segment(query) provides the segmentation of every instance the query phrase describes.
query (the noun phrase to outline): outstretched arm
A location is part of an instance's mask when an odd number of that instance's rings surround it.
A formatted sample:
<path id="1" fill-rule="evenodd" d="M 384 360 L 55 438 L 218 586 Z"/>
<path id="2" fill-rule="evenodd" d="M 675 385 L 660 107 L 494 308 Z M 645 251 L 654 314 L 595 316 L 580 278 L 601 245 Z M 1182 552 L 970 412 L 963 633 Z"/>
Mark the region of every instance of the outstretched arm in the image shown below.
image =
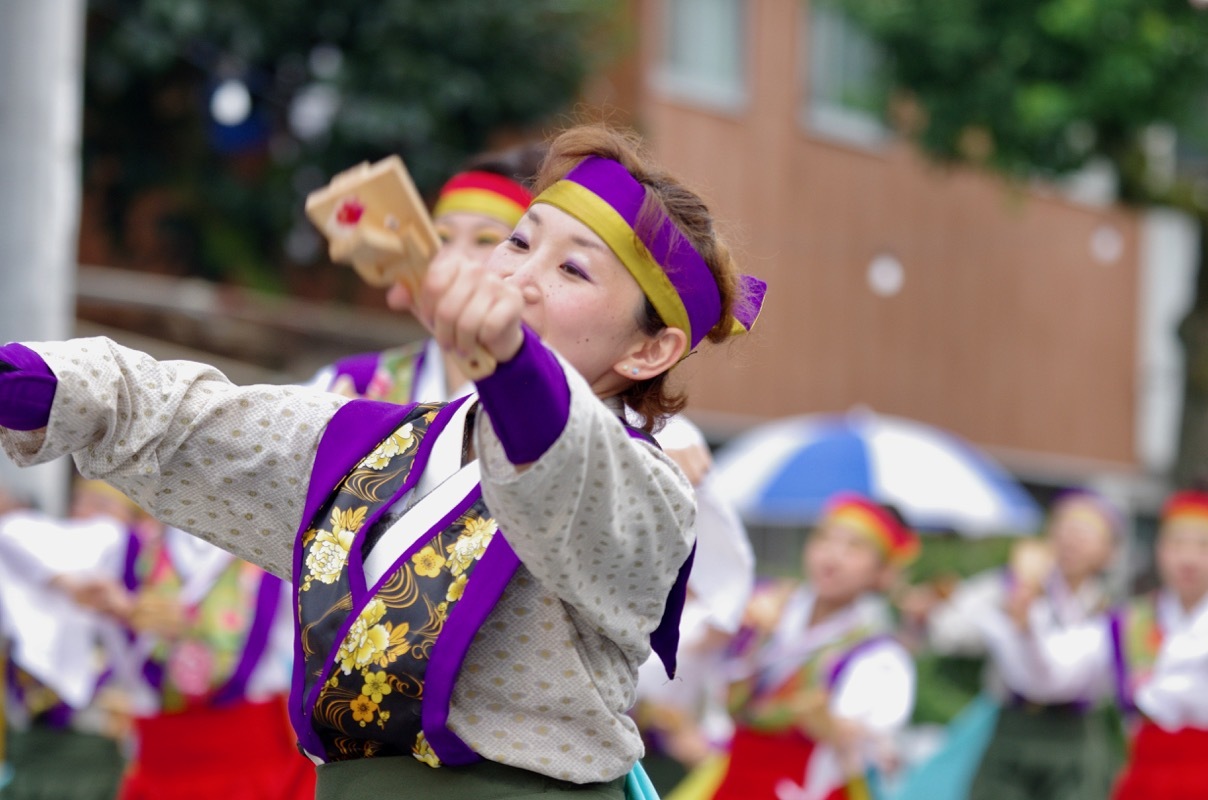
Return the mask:
<path id="1" fill-rule="evenodd" d="M 285 578 L 290 574 L 294 538 L 317 445 L 325 425 L 345 399 L 294 387 L 264 386 L 236 387 L 213 367 L 184 361 L 162 362 L 103 338 L 0 347 L 0 358 L 11 367 L 0 378 L 0 444 L 15 462 L 24 466 L 71 454 L 83 475 L 109 481 L 154 515 Z"/>

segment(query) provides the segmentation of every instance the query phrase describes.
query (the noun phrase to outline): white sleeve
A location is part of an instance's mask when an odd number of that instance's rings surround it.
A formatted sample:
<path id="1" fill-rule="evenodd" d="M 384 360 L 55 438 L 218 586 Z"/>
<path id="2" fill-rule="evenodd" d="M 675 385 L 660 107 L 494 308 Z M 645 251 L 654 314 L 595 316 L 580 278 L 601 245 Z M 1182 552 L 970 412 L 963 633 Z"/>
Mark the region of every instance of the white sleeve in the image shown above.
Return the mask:
<path id="1" fill-rule="evenodd" d="M 1035 702 L 1053 704 L 1090 700 L 1101 696 L 1113 676 L 1112 646 L 1109 626 L 1106 617 L 1102 616 L 1087 622 L 1072 626 L 1042 630 L 1035 625 L 1025 634 L 1020 634 L 1017 640 L 1020 650 L 1018 663 L 1031 670 L 1028 680 L 1028 698 Z"/>
<path id="2" fill-rule="evenodd" d="M 854 657 L 844 670 L 831 695 L 830 710 L 834 716 L 855 722 L 872 733 L 883 736 L 892 735 L 904 727 L 913 711 L 916 685 L 914 664 L 906 650 L 897 641 L 887 640 Z"/>
<path id="3" fill-rule="evenodd" d="M 29 344 L 46 362 L 59 380 L 47 428 L 37 431 L 0 430 L 0 443 L 15 462 L 23 466 L 73 453 L 81 474 L 110 482 L 163 521 L 201 537 L 280 576 L 290 576 L 294 540 L 319 439 L 330 418 L 346 400 L 335 395 L 286 386 L 235 386 L 213 367 L 184 361 L 162 362 L 103 338 Z"/>
<path id="4" fill-rule="evenodd" d="M 1150 678 L 1137 691 L 1136 700 L 1138 707 L 1158 725 L 1168 730 L 1190 727 L 1208 729 L 1208 635 L 1193 628 L 1170 635 L 1163 643 Z"/>
<path id="5" fill-rule="evenodd" d="M 712 474 L 708 473 L 694 488 L 697 508 L 694 528 L 696 547 L 689 585 L 702 605 L 708 610 L 708 624 L 719 631 L 732 634 L 737 631 L 754 586 L 755 572 L 755 558 L 746 529 L 733 505 L 720 490 Z M 707 448 L 705 437 L 698 427 L 681 413 L 668 418 L 663 428 L 654 435 L 664 450 L 671 451 L 693 447 Z"/>
<path id="6" fill-rule="evenodd" d="M 960 583 L 948 599 L 933 609 L 927 620 L 928 643 L 933 650 L 944 655 L 979 656 L 986 654 L 986 645 L 978 620 L 989 611 L 1001 608 L 1005 593 L 1001 571 L 994 570 L 978 574 Z"/>
<path id="7" fill-rule="evenodd" d="M 626 650 L 639 664 L 649 652 L 648 638 L 662 617 L 668 593 L 691 548 L 694 507 L 692 487 L 673 461 L 652 444 L 633 438 L 613 413 L 593 393 L 583 378 L 560 357 L 572 398 L 567 423 L 557 440 L 538 460 L 521 471 L 510 463 L 485 412 L 478 417 L 475 439 L 482 467 L 483 493 L 500 529 L 525 566 L 589 625 Z"/>
<path id="8" fill-rule="evenodd" d="M 50 578 L 64 574 L 94 573 L 117 560 L 112 555 L 125 544 L 124 530 L 115 523 L 77 524 L 62 522 L 35 514 L 18 514 L 7 517 L 0 535 L 0 627 L 9 643 L 13 661 L 42 682 L 53 688 L 68 705 L 78 709 L 90 702 L 103 666 L 96 657 L 95 644 L 108 620 L 75 605 L 67 595 L 49 586 Z"/>
<path id="9" fill-rule="evenodd" d="M 730 634 L 737 633 L 754 587 L 755 577 L 755 558 L 747 532 L 732 504 L 721 495 L 711 477 L 707 477 L 696 489 L 697 512 L 694 529 L 697 545 L 688 584 L 709 610 L 709 623 L 716 629 Z"/>

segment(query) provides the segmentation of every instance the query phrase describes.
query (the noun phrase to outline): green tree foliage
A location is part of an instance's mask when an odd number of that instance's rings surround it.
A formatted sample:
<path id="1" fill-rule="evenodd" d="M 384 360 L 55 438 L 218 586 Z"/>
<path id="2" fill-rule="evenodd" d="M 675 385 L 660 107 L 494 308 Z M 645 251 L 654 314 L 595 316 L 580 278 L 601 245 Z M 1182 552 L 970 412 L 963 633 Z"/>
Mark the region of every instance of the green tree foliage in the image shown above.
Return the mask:
<path id="1" fill-rule="evenodd" d="M 1108 157 L 1119 170 L 1125 199 L 1151 199 L 1139 146 L 1142 132 L 1156 122 L 1187 126 L 1208 115 L 1208 15 L 1185 0 L 819 0 L 837 3 L 862 23 L 888 53 L 898 93 L 893 115 L 931 154 L 943 159 L 981 162 L 1015 176 L 1065 172 L 1080 167 L 1091 157 Z"/>
<path id="2" fill-rule="evenodd" d="M 1091 159 L 1107 159 L 1119 177 L 1120 196 L 1125 202 L 1172 204 L 1198 217 L 1201 223 L 1200 276 L 1194 307 L 1179 329 L 1186 348 L 1187 378 L 1179 454 L 1172 478 L 1179 484 L 1208 479 L 1208 251 L 1208 120 L 1208 4 L 1203 0 L 811 0 L 836 4 L 861 23 L 888 54 L 894 87 L 888 113 L 898 129 L 913 137 L 937 160 L 975 162 L 1019 178 L 1061 174 L 1079 168 Z M 1147 162 L 1144 133 L 1156 126 L 1177 129 L 1183 170 L 1171 177 Z"/>
<path id="3" fill-rule="evenodd" d="M 431 191 L 467 157 L 485 147 L 493 134 L 538 126 L 571 104 L 593 63 L 590 53 L 606 52 L 606 28 L 615 3 L 581 0 L 326 0 L 92 0 L 89 7 L 85 102 L 85 169 L 89 187 L 103 194 L 110 227 L 121 245 L 131 246 L 135 200 L 158 188 L 171 211 L 156 223 L 176 256 L 202 275 L 266 284 L 284 259 L 303 260 L 315 243 L 300 215 L 304 195 L 342 168 L 391 153 L 402 154 L 422 191 Z M 211 95 L 228 78 L 250 88 L 251 114 L 241 126 L 218 126 L 210 114 Z"/>

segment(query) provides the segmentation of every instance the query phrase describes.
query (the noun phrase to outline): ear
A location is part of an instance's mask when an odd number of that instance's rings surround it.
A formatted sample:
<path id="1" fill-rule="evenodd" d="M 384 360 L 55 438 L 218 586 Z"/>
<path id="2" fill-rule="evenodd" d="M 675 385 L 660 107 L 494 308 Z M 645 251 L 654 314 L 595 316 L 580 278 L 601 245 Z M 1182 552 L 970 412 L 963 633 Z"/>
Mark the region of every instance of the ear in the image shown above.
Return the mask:
<path id="1" fill-rule="evenodd" d="M 613 371 L 630 381 L 641 381 L 651 379 L 668 370 L 676 364 L 687 350 L 688 342 L 686 333 L 678 328 L 664 327 L 655 335 L 642 337 L 640 342 L 624 357 L 613 365 Z"/>

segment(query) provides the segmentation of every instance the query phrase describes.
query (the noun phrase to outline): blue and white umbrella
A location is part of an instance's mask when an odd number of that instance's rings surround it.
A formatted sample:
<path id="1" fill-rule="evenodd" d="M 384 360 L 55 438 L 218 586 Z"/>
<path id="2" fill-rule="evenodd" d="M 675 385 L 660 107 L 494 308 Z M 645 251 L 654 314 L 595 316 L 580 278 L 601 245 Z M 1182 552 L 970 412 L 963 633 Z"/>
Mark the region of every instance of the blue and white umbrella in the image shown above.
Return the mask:
<path id="1" fill-rule="evenodd" d="M 720 449 L 715 458 L 714 483 L 749 523 L 803 525 L 814 523 L 827 500 L 839 491 L 857 491 L 879 502 L 894 504 L 912 526 L 924 530 L 950 529 L 969 536 L 1035 532 L 1043 519 L 1040 507 L 1005 469 L 970 444 L 950 433 L 906 419 L 858 411 L 845 415 L 814 415 L 791 418 L 762 425 L 736 438 Z"/>

